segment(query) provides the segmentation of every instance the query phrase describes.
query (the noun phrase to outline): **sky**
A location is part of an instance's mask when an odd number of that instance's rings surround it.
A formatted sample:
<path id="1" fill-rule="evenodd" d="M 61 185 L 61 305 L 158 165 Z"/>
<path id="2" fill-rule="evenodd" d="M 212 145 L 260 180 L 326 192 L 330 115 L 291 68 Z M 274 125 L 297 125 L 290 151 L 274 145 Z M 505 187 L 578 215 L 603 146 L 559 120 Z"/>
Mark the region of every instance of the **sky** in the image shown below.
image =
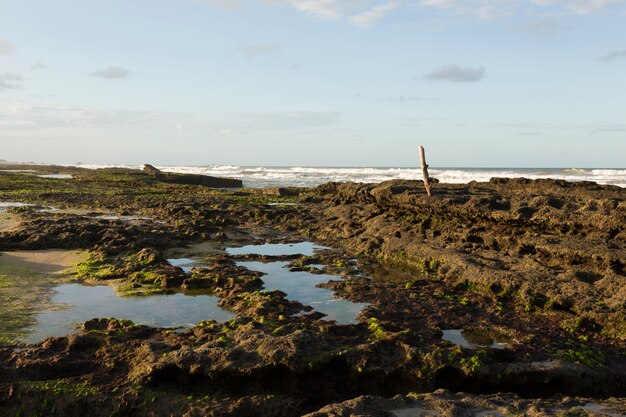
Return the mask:
<path id="1" fill-rule="evenodd" d="M 223 164 L 281 166 L 417 166 L 419 144 L 425 145 L 430 166 L 487 167 L 626 167 L 626 0 L 54 0 L 0 0 L 0 159 L 49 163 L 195 165 Z"/>

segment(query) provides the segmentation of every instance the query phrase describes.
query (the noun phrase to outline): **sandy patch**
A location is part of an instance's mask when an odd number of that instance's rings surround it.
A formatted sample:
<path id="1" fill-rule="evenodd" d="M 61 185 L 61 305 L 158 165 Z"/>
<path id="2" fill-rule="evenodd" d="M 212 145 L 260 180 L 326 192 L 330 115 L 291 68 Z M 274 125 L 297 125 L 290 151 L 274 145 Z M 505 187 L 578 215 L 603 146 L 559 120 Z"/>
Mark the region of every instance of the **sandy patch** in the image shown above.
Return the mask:
<path id="1" fill-rule="evenodd" d="M 68 214 L 80 216 L 88 216 L 94 215 L 92 216 L 105 215 L 114 215 L 114 213 L 105 212 L 101 212 L 93 209 L 73 208 L 65 208 L 61 209 L 57 208 L 49 208 L 41 210 L 41 212 L 45 212 L 55 214 Z"/>
<path id="2" fill-rule="evenodd" d="M 5 265 L 22 267 L 27 268 L 36 272 L 48 274 L 61 274 L 81 261 L 85 256 L 84 252 L 65 250 L 55 250 L 18 251 L 10 252 L 0 252 L 0 265 Z"/>
<path id="3" fill-rule="evenodd" d="M 4 232 L 13 230 L 19 227 L 21 223 L 21 222 L 16 219 L 15 217 L 6 215 L 0 214 L 0 232 Z"/>

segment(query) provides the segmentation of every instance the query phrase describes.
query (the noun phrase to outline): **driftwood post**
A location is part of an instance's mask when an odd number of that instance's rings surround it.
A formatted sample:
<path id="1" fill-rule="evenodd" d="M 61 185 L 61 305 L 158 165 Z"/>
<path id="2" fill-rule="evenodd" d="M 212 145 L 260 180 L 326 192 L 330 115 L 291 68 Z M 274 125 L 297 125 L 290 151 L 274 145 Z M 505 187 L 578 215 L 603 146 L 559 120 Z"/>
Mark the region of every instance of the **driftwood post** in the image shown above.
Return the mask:
<path id="1" fill-rule="evenodd" d="M 432 196 L 429 182 L 428 165 L 426 162 L 425 156 L 425 152 L 424 148 L 421 144 L 419 148 L 420 152 L 420 157 L 421 165 L 424 181 L 424 186 L 429 197 Z"/>

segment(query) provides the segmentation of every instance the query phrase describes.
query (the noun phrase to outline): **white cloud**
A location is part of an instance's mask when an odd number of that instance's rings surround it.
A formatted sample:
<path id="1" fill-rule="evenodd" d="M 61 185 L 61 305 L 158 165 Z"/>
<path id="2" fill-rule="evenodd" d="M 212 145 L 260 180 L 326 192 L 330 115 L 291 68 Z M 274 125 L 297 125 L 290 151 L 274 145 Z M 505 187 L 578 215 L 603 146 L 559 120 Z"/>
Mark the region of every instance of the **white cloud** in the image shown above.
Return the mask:
<path id="1" fill-rule="evenodd" d="M 245 0 L 195 0 L 196 3 L 213 5 L 224 8 L 230 9 L 234 9 L 239 7 L 243 5 L 244 1 Z"/>
<path id="2" fill-rule="evenodd" d="M 578 14 L 588 14 L 601 11 L 613 5 L 626 4 L 626 0 L 531 0 L 532 3 L 543 6 L 559 5 L 563 6 L 573 13 Z"/>
<path id="3" fill-rule="evenodd" d="M 15 49 L 14 45 L 6 39 L 0 38 L 0 55 L 7 55 L 13 53 Z"/>
<path id="4" fill-rule="evenodd" d="M 427 101 L 435 101 L 435 99 L 433 98 L 424 97 L 416 96 L 399 96 L 397 97 L 393 97 L 385 99 L 385 101 L 389 101 L 399 103 L 424 102 Z"/>
<path id="5" fill-rule="evenodd" d="M 546 18 L 544 19 L 528 22 L 520 26 L 520 29 L 523 31 L 540 37 L 552 35 L 559 31 L 561 27 L 559 23 L 555 20 Z"/>
<path id="6" fill-rule="evenodd" d="M 190 132 L 201 132 L 214 131 L 222 135 L 254 131 L 289 131 L 336 125 L 341 119 L 343 113 L 331 111 L 278 111 L 238 113 L 210 113 L 206 114 L 190 113 L 163 112 L 121 109 L 101 108 L 46 104 L 42 105 L 20 102 L 5 104 L 0 103 L 0 132 L 22 132 L 50 130 L 79 131 L 90 129 L 97 131 L 115 129 L 144 130 L 153 128 L 160 130 L 167 129 L 180 130 L 179 126 Z"/>
<path id="7" fill-rule="evenodd" d="M 23 77 L 21 75 L 14 73 L 7 72 L 0 75 L 0 91 L 4 90 L 15 89 L 21 88 L 20 82 L 23 81 Z"/>
<path id="8" fill-rule="evenodd" d="M 105 79 L 125 79 L 130 77 L 130 71 L 126 68 L 114 66 L 109 66 L 108 68 L 102 69 L 97 70 L 88 74 L 88 75 Z"/>
<path id="9" fill-rule="evenodd" d="M 474 68 L 468 67 L 462 67 L 456 64 L 450 64 L 434 69 L 430 74 L 426 75 L 427 79 L 435 81 L 469 82 L 477 82 L 482 80 L 485 75 L 485 68 L 483 67 Z"/>
<path id="10" fill-rule="evenodd" d="M 344 19 L 350 16 L 349 21 L 359 25 L 367 25 L 381 18 L 386 13 L 397 6 L 390 6 L 399 0 L 388 0 L 384 2 L 373 0 L 195 0 L 197 3 L 214 5 L 222 8 L 235 9 L 247 3 L 251 3 L 255 2 L 270 6 L 289 6 L 303 13 L 319 19 L 331 21 Z"/>
<path id="11" fill-rule="evenodd" d="M 610 62 L 608 61 L 613 61 L 618 59 L 622 59 L 626 58 L 626 50 L 617 50 L 609 53 L 599 58 L 601 61 Z"/>
<path id="12" fill-rule="evenodd" d="M 263 0 L 264 3 L 269 3 L 278 4 L 285 3 L 290 5 L 297 10 L 320 19 L 329 21 L 347 19 L 350 23 L 362 26 L 369 26 L 383 18 L 386 14 L 395 9 L 401 6 L 400 0 L 389 0 L 385 1 L 375 0 Z"/>
<path id="13" fill-rule="evenodd" d="M 94 128 L 98 129 L 120 127 L 135 128 L 139 129 L 153 127 L 161 128 L 168 126 L 173 127 L 183 124 L 189 120 L 187 115 L 177 113 L 98 108 L 68 106 L 64 105 L 35 105 L 27 103 L 14 102 L 16 103 L 0 105 L 0 130 L 21 131 L 67 128 Z"/>
<path id="14" fill-rule="evenodd" d="M 33 71 L 38 70 L 42 70 L 47 68 L 46 65 L 39 61 L 38 61 L 31 63 L 30 69 Z"/>
<path id="15" fill-rule="evenodd" d="M 418 3 L 420 6 L 433 7 L 456 14 L 467 14 L 482 19 L 492 19 L 504 15 L 508 15 L 514 12 L 516 8 L 520 3 L 520 0 L 419 0 Z"/>
<path id="16" fill-rule="evenodd" d="M 615 5 L 626 4 L 626 0 L 516 0 L 418 0 L 418 4 L 422 6 L 434 7 L 454 13 L 472 15 L 479 18 L 488 19 L 492 19 L 504 15 L 509 15 L 519 11 L 529 6 L 542 7 L 551 6 L 562 7 L 571 13 L 578 14 L 588 14 L 601 11 L 611 6 Z"/>
<path id="17" fill-rule="evenodd" d="M 605 125 L 597 126 L 589 130 L 589 134 L 605 134 L 618 133 L 622 133 L 626 132 L 626 124 L 607 124 Z"/>
<path id="18" fill-rule="evenodd" d="M 391 1 L 389 2 L 374 6 L 371 9 L 352 16 L 350 17 L 350 21 L 354 24 L 361 26 L 369 26 L 383 18 L 386 14 L 395 9 L 400 5 L 395 1 Z"/>
<path id="19" fill-rule="evenodd" d="M 268 56 L 276 55 L 280 50 L 280 46 L 275 44 L 256 44 L 252 45 L 246 45 L 238 47 L 236 51 L 243 56 L 248 60 L 252 60 L 259 56 L 263 55 Z"/>
<path id="20" fill-rule="evenodd" d="M 236 9 L 246 4 L 255 3 L 266 5 L 290 6 L 301 12 L 323 20 L 342 20 L 347 19 L 350 23 L 362 26 L 369 26 L 382 18 L 393 9 L 399 8 L 409 11 L 416 6 L 423 7 L 437 8 L 447 13 L 461 15 L 468 15 L 481 19 L 493 19 L 526 11 L 530 8 L 539 9 L 550 7 L 560 8 L 570 13 L 583 15 L 603 11 L 613 6 L 626 5 L 626 0 L 216 0 L 195 0 L 196 3 L 212 5 L 228 9 Z M 546 22 L 535 30 L 551 31 L 548 22 Z"/>
<path id="21" fill-rule="evenodd" d="M 336 20 L 344 16 L 348 12 L 353 9 L 355 2 L 350 0 L 287 0 L 291 5 L 298 10 L 305 13 L 324 20 Z"/>
<path id="22" fill-rule="evenodd" d="M 578 124 L 574 123 L 565 123 L 561 124 L 555 123 L 544 123 L 519 122 L 515 123 L 498 123 L 493 125 L 493 127 L 500 128 L 502 127 L 507 128 L 519 129 L 523 132 L 529 132 L 539 133 L 543 131 L 576 131 L 580 133 L 592 135 L 593 134 L 604 134 L 621 133 L 626 132 L 626 124 L 622 123 L 601 122 L 597 123 L 582 123 Z"/>

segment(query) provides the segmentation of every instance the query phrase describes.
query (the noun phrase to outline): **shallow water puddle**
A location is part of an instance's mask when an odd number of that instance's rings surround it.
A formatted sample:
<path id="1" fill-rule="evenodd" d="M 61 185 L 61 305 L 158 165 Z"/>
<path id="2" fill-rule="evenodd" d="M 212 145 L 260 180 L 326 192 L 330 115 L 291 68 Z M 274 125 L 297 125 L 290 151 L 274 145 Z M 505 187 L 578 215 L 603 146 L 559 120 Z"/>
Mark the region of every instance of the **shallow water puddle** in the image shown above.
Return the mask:
<path id="1" fill-rule="evenodd" d="M 532 367 L 543 368 L 554 367 L 558 365 L 558 362 L 554 360 L 546 360 L 544 361 L 534 361 L 530 363 Z"/>
<path id="2" fill-rule="evenodd" d="M 505 349 L 512 342 L 511 338 L 499 333 L 479 330 L 449 329 L 443 331 L 442 339 L 467 349 L 475 349 L 485 347 L 495 349 Z"/>
<path id="3" fill-rule="evenodd" d="M 143 221 L 153 221 L 151 217 L 135 215 L 120 215 L 110 212 L 99 211 L 96 209 L 70 208 L 47 207 L 37 211 L 55 214 L 66 214 L 92 218 L 100 220 L 117 221 L 127 222 L 129 223 Z"/>
<path id="4" fill-rule="evenodd" d="M 414 407 L 412 408 L 393 410 L 392 413 L 397 417 L 440 417 L 440 412 L 418 407 Z"/>
<path id="5" fill-rule="evenodd" d="M 265 273 L 261 278 L 264 282 L 265 289 L 270 290 L 276 289 L 285 292 L 289 300 L 299 301 L 304 305 L 309 305 L 319 312 L 326 314 L 325 320 L 333 320 L 340 324 L 350 324 L 357 323 L 357 315 L 370 304 L 362 303 L 355 303 L 332 296 L 333 291 L 315 286 L 338 278 L 327 274 L 315 274 L 305 271 L 289 271 L 288 262 L 284 261 L 265 263 L 261 262 L 243 261 L 236 264 L 251 270 Z M 227 248 L 225 252 L 231 255 L 287 256 L 301 254 L 307 256 L 312 256 L 315 250 L 328 248 L 308 242 L 298 243 L 250 245 L 237 248 Z M 172 250 L 167 253 L 169 263 L 174 266 L 180 267 L 188 274 L 193 267 L 202 267 L 205 255 L 212 253 L 223 253 L 223 249 L 214 243 L 199 245 Z M 324 265 L 318 264 L 320 270 Z"/>
<path id="6" fill-rule="evenodd" d="M 593 403 L 588 403 L 582 406 L 576 406 L 573 408 L 585 411 L 604 416 L 617 417 L 626 417 L 626 414 L 619 412 L 617 412 L 601 404 Z"/>
<path id="7" fill-rule="evenodd" d="M 211 241 L 202 242 L 179 248 L 172 248 L 165 251 L 164 254 L 167 258 L 188 258 L 201 259 L 211 254 L 224 253 L 224 251 L 221 244 Z"/>
<path id="8" fill-rule="evenodd" d="M 144 221 L 151 220 L 151 217 L 146 217 L 135 215 L 125 215 L 105 214 L 97 215 L 94 218 L 103 220 L 118 221 L 118 220 L 123 222 Z"/>
<path id="9" fill-rule="evenodd" d="M 58 250 L 41 250 L 37 251 L 26 251 L 0 252 L 0 343 L 11 343 L 21 339 L 27 335 L 28 329 L 35 324 L 34 316 L 43 309 L 47 308 L 53 287 L 67 280 L 71 269 L 75 264 L 83 259 L 84 254 L 78 251 Z"/>
<path id="10" fill-rule="evenodd" d="M 18 202 L 0 202 L 0 213 L 4 212 L 8 209 L 13 208 L 28 207 L 32 207 L 36 206 L 38 207 L 42 207 L 42 206 L 35 204 Z M 43 206 L 44 207 L 36 211 L 41 212 L 51 212 L 59 209 L 50 206 L 48 207 Z"/>
<path id="11" fill-rule="evenodd" d="M 40 212 L 50 213 L 57 214 L 68 214 L 80 216 L 87 216 L 91 215 L 100 214 L 98 212 L 92 209 L 74 208 L 61 208 L 52 206 L 38 210 Z"/>
<path id="12" fill-rule="evenodd" d="M 255 262 L 237 262 L 237 266 L 242 266 L 248 269 L 265 273 L 261 278 L 265 284 L 264 287 L 269 290 L 277 289 L 286 293 L 289 300 L 294 300 L 313 307 L 316 311 L 326 314 L 325 320 L 333 320 L 340 324 L 354 324 L 359 313 L 370 304 L 362 303 L 357 303 L 333 297 L 333 291 L 322 288 L 317 288 L 316 285 L 330 281 L 338 277 L 324 274 L 313 274 L 303 271 L 290 272 L 287 268 L 288 262 L 273 262 L 269 263 Z"/>
<path id="13" fill-rule="evenodd" d="M 186 273 L 190 273 L 193 267 L 200 267 L 204 265 L 203 262 L 207 255 L 219 253 L 223 254 L 224 251 L 219 243 L 207 241 L 180 248 L 174 248 L 166 250 L 164 254 L 168 261 L 172 266 L 179 267 Z"/>
<path id="14" fill-rule="evenodd" d="M 77 251 L 54 250 L 0 252 L 0 343 L 13 343 L 17 341 L 33 342 L 41 340 L 48 336 L 61 336 L 76 332 L 77 324 L 93 318 L 112 317 L 131 320 L 136 323 L 164 327 L 191 326 L 203 320 L 210 319 L 221 321 L 235 318 L 234 314 L 220 308 L 216 297 L 204 295 L 175 294 L 128 298 L 116 297 L 114 289 L 108 286 L 88 286 L 66 283 L 72 266 L 84 258 L 84 254 Z"/>
<path id="15" fill-rule="evenodd" d="M 24 203 L 20 202 L 0 202 L 0 212 L 3 212 L 10 208 L 32 206 L 33 204 Z"/>
<path id="16" fill-rule="evenodd" d="M 24 338 L 25 342 L 35 342 L 40 341 L 50 336 L 62 336 L 75 332 L 78 324 L 93 318 L 110 317 L 121 319 L 129 319 L 135 323 L 159 327 L 190 327 L 203 320 L 212 319 L 218 321 L 225 321 L 236 317 L 236 315 L 220 308 L 217 297 L 206 295 L 196 295 L 192 296 L 181 293 L 170 295 L 156 295 L 144 297 L 123 298 L 115 295 L 115 290 L 108 286 L 86 286 L 78 284 L 65 284 L 54 288 L 55 293 L 51 300 L 51 306 L 36 316 L 37 323 L 32 327 L 28 336 Z"/>
<path id="17" fill-rule="evenodd" d="M 315 249 L 316 250 L 329 248 L 320 246 L 310 242 L 301 242 L 299 243 L 273 244 L 249 245 L 237 248 L 227 248 L 226 251 L 229 255 L 249 255 L 272 256 L 279 256 L 296 255 L 301 254 L 307 256 L 312 256 Z"/>
<path id="18" fill-rule="evenodd" d="M 266 263 L 258 262 L 237 262 L 237 266 L 242 266 L 248 269 L 265 273 L 261 278 L 264 282 L 264 287 L 269 290 L 277 289 L 286 293 L 289 300 L 298 301 L 304 305 L 309 305 L 319 312 L 326 314 L 324 320 L 333 320 L 340 324 L 350 324 L 357 323 L 357 315 L 370 304 L 362 303 L 356 303 L 333 297 L 333 291 L 322 288 L 317 288 L 316 285 L 325 283 L 338 277 L 325 274 L 314 274 L 304 271 L 291 271 L 287 269 L 288 261 Z M 309 242 L 301 242 L 298 243 L 251 245 L 235 248 L 227 248 L 226 252 L 231 255 L 249 255 L 272 256 L 300 255 L 312 256 L 314 251 L 328 248 Z"/>
<path id="19" fill-rule="evenodd" d="M 41 178 L 60 179 L 71 179 L 73 178 L 71 174 L 41 174 L 36 176 Z"/>
<path id="20" fill-rule="evenodd" d="M 412 408 L 393 410 L 392 413 L 397 417 L 437 417 L 441 416 L 441 412 L 420 407 L 412 407 Z M 464 415 L 475 417 L 507 417 L 509 414 L 496 410 L 477 408 L 466 410 Z"/>
<path id="21" fill-rule="evenodd" d="M 190 273 L 193 267 L 197 266 L 197 261 L 193 259 L 189 258 L 170 258 L 166 260 L 173 266 L 178 267 L 179 267 L 186 273 Z"/>

